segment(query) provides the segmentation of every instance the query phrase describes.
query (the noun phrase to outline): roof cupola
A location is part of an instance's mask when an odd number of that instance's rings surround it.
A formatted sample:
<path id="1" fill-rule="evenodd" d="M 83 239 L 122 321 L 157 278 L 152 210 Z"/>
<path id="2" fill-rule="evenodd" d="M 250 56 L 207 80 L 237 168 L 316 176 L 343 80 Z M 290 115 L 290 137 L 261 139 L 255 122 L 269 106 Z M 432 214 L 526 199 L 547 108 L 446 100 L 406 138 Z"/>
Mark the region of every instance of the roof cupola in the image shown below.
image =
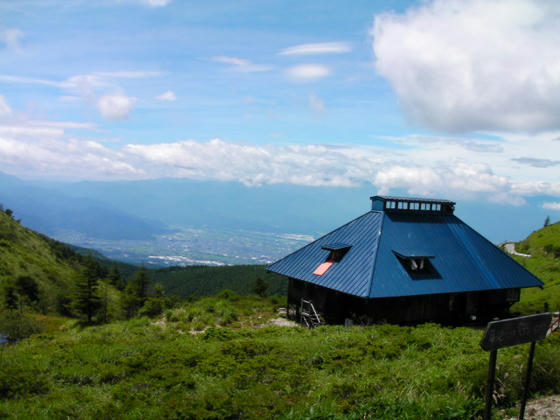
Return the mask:
<path id="1" fill-rule="evenodd" d="M 372 200 L 372 210 L 382 211 L 386 213 L 408 213 L 443 214 L 448 215 L 454 213 L 455 202 L 447 200 L 420 198 L 387 196 L 373 196 L 369 198 Z"/>

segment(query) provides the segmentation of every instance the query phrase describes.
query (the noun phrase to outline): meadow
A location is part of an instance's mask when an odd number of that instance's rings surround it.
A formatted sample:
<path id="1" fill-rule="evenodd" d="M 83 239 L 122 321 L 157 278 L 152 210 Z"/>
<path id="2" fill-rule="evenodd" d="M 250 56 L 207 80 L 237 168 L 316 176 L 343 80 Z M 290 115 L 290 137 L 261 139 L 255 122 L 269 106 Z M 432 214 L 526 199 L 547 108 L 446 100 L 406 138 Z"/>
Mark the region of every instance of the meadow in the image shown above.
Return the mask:
<path id="1" fill-rule="evenodd" d="M 284 304 L 283 298 L 244 296 L 226 290 L 218 296 L 185 303 L 155 319 L 139 318 L 83 328 L 76 320 L 58 318 L 42 333 L 3 348 L 0 360 L 0 418 L 36 419 L 95 418 L 150 419 L 173 418 L 181 419 L 262 418 L 300 419 L 420 419 L 468 419 L 481 417 L 489 354 L 479 348 L 482 330 L 470 328 L 446 328 L 433 324 L 405 327 L 382 325 L 359 327 L 324 326 L 311 330 L 296 326 L 274 326 L 278 308 Z M 499 351 L 495 400 L 500 407 L 513 414 L 522 389 L 522 374 L 526 360 L 527 346 L 517 346 Z M 560 338 L 557 334 L 538 343 L 531 391 L 533 395 L 560 393 L 560 365 L 557 360 Z"/>

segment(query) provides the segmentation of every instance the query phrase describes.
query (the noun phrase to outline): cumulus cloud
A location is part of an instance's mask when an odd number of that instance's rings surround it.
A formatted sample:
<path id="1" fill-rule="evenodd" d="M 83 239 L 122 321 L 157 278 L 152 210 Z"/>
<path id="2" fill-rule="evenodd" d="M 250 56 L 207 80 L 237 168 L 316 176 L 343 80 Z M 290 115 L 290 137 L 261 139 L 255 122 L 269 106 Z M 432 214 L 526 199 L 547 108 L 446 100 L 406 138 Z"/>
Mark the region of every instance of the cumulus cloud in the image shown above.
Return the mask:
<path id="1" fill-rule="evenodd" d="M 560 202 L 546 202 L 544 203 L 543 203 L 542 207 L 546 209 L 556 210 L 560 211 Z"/>
<path id="2" fill-rule="evenodd" d="M 311 55 L 322 54 L 343 53 L 350 52 L 351 48 L 349 44 L 344 42 L 326 42 L 324 43 L 314 43 L 302 44 L 294 46 L 289 47 L 284 49 L 279 52 L 280 55 Z"/>
<path id="3" fill-rule="evenodd" d="M 108 149 L 98 142 L 69 137 L 64 129 L 71 128 L 95 128 L 93 124 L 67 121 L 24 121 L 13 121 L 9 125 L 0 123 L 0 167 L 7 171 L 18 175 L 75 177 L 89 179 L 139 178 L 142 174 L 142 170 L 134 167 L 124 159 L 123 154 L 119 151 Z"/>
<path id="4" fill-rule="evenodd" d="M 330 74 L 330 70 L 327 66 L 316 64 L 303 64 L 288 68 L 286 72 L 287 76 L 291 79 L 295 81 L 302 82 L 308 82 L 317 80 L 325 77 Z"/>
<path id="5" fill-rule="evenodd" d="M 250 61 L 242 58 L 234 57 L 221 56 L 217 56 L 212 58 L 213 61 L 228 64 L 232 66 L 236 70 L 242 72 L 259 72 L 268 71 L 272 69 L 272 67 L 267 65 L 260 65 L 254 64 Z"/>
<path id="6" fill-rule="evenodd" d="M 549 156 L 560 155 L 560 142 L 553 140 L 559 134 L 551 133 L 508 139 L 473 138 L 415 135 L 399 138 L 383 137 L 383 146 L 309 144 L 305 145 L 237 143 L 216 139 L 207 142 L 190 140 L 150 144 L 114 144 L 107 148 L 100 142 L 77 137 L 67 132 L 73 130 L 96 130 L 96 126 L 88 122 L 31 120 L 11 109 L 0 121 L 0 167 L 11 173 L 30 176 L 62 176 L 86 179 L 126 179 L 176 177 L 243 182 L 247 185 L 282 184 L 347 187 L 365 184 L 371 185 L 372 192 L 389 193 L 397 189 L 414 195 L 480 199 L 521 205 L 527 196 L 544 195 L 560 198 L 560 185 L 556 172 L 540 167 L 512 164 L 512 159 L 523 155 L 545 160 Z M 104 117 L 116 120 L 126 118 L 137 99 L 119 93 L 103 96 L 98 103 Z M 318 112 L 325 112 L 324 104 L 318 96 L 310 95 L 308 104 Z"/>
<path id="7" fill-rule="evenodd" d="M 161 101 L 167 101 L 172 102 L 177 100 L 176 96 L 174 92 L 170 90 L 169 90 L 157 96 L 155 98 Z"/>
<path id="8" fill-rule="evenodd" d="M 21 52 L 20 41 L 23 37 L 23 33 L 20 29 L 11 28 L 0 31 L 0 43 L 3 43 L 10 50 L 17 52 Z"/>
<path id="9" fill-rule="evenodd" d="M 372 31 L 377 73 L 387 78 L 395 91 L 404 110 L 410 119 L 428 128 L 450 132 L 466 132 L 480 130 L 495 130 L 536 132 L 560 127 L 560 56 L 557 49 L 560 44 L 560 6 L 555 1 L 521 0 L 432 0 L 402 14 L 386 13 L 376 16 Z"/>
<path id="10" fill-rule="evenodd" d="M 191 140 L 153 145 L 127 145 L 122 151 L 136 157 L 146 170 L 164 176 L 186 177 L 199 179 L 234 180 L 250 185 L 273 184 L 281 183 L 316 186 L 353 186 L 365 183 L 372 184 L 381 193 L 386 193 L 393 189 L 404 189 L 411 194 L 430 196 L 454 196 L 483 197 L 489 200 L 517 204 L 523 203 L 523 199 L 511 192 L 511 181 L 506 177 L 496 175 L 487 165 L 455 162 L 419 165 L 398 159 L 398 155 L 387 151 L 356 147 L 317 145 L 260 146 L 249 144 L 228 143 L 218 138 L 204 143 Z"/>
<path id="11" fill-rule="evenodd" d="M 489 167 L 483 164 L 469 164 L 458 162 L 454 162 L 446 165 L 431 166 L 421 165 L 409 165 L 405 166 L 401 164 L 393 165 L 383 168 L 376 174 L 374 182 L 380 189 L 380 193 L 386 193 L 391 189 L 406 189 L 410 194 L 431 196 L 440 194 L 447 195 L 454 195 L 460 192 L 463 196 L 476 195 L 483 195 L 493 201 L 508 202 L 512 204 L 522 204 L 524 199 L 511 194 L 511 182 L 505 177 L 496 175 Z"/>
<path id="12" fill-rule="evenodd" d="M 143 166 L 163 176 L 187 177 L 200 179 L 231 180 L 239 181 L 247 185 L 255 185 L 285 183 L 300 185 L 325 186 L 350 186 L 372 178 L 373 169 L 380 159 L 376 154 L 358 154 L 356 150 L 349 148 L 320 145 L 259 146 L 251 144 L 242 144 L 228 143 L 220 139 L 214 139 L 206 143 L 190 140 L 150 145 L 127 145 L 123 150 L 143 162 Z"/>
<path id="13" fill-rule="evenodd" d="M 108 94 L 100 97 L 97 103 L 98 110 L 105 119 L 116 121 L 127 119 L 137 100 L 136 98 L 122 94 Z"/>
<path id="14" fill-rule="evenodd" d="M 512 183 L 512 193 L 522 196 L 547 195 L 558 197 L 560 197 L 560 182 L 538 181 L 524 181 L 520 182 L 516 182 Z"/>

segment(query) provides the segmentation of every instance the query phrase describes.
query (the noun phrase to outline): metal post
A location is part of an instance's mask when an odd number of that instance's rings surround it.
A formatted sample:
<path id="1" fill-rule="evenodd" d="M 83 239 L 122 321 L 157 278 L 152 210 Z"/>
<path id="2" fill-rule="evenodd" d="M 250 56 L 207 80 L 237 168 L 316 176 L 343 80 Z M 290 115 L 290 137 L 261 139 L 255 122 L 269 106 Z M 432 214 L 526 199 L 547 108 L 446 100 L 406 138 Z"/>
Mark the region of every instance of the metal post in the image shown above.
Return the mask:
<path id="1" fill-rule="evenodd" d="M 523 396 L 521 404 L 520 411 L 519 419 L 522 420 L 524 419 L 524 414 L 527 400 L 529 392 L 529 388 L 533 362 L 536 342 L 534 341 L 531 343 L 528 360 L 527 367 L 526 375 L 525 379 Z"/>
<path id="2" fill-rule="evenodd" d="M 484 412 L 484 420 L 491 420 L 491 413 L 493 392 L 495 377 L 496 366 L 497 356 L 497 350 L 492 350 L 490 353 L 489 366 L 488 377 L 486 391 L 486 404 Z"/>

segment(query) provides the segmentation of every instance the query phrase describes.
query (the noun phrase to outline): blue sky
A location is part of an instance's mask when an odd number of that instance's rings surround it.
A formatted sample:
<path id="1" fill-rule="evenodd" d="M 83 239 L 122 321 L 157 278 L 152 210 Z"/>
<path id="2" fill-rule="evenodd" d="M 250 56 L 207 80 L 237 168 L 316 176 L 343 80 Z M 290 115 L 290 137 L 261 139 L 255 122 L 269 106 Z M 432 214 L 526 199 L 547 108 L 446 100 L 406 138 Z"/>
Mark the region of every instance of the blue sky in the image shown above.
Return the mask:
<path id="1" fill-rule="evenodd" d="M 174 0 L 31 1 L 0 1 L 0 171 L 26 178 L 113 180 L 170 177 L 238 181 L 248 185 L 281 184 L 336 186 L 371 185 L 372 192 L 409 194 L 547 210 L 555 221 L 560 208 L 560 6 L 555 1 L 503 0 L 356 2 L 324 1 L 235 1 L 193 2 Z"/>

